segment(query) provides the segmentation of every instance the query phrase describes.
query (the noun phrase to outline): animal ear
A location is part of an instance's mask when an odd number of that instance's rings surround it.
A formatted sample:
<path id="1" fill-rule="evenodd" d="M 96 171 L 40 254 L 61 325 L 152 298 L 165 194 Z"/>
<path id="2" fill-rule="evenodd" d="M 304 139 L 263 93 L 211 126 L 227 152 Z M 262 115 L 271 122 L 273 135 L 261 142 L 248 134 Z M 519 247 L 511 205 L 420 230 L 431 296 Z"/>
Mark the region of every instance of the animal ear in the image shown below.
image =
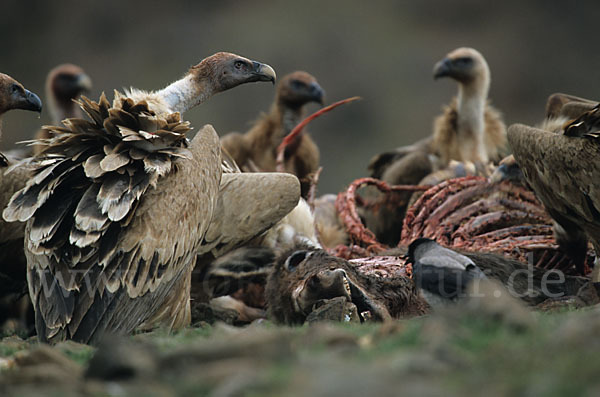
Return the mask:
<path id="1" fill-rule="evenodd" d="M 298 265 L 308 256 L 309 252 L 309 251 L 304 250 L 302 251 L 296 251 L 288 257 L 284 264 L 286 269 L 291 272 L 295 270 Z"/>

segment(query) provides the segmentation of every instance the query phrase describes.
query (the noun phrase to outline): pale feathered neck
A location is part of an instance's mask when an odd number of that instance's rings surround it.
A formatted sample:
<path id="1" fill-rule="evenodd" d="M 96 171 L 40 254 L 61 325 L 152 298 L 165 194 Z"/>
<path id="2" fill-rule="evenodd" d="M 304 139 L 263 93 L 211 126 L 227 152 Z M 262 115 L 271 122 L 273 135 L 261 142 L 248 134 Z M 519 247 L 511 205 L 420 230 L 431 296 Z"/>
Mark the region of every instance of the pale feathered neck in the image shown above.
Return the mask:
<path id="1" fill-rule="evenodd" d="M 479 154 L 472 159 L 473 153 L 465 154 L 463 160 L 488 162 L 487 152 L 485 148 L 485 110 L 490 82 L 489 69 L 486 67 L 479 75 L 469 82 L 465 83 L 459 83 L 457 99 L 457 112 L 458 116 L 457 123 L 458 136 L 461 141 L 472 140 L 475 146 L 474 150 Z"/>
<path id="2" fill-rule="evenodd" d="M 163 89 L 155 92 L 149 92 L 132 88 L 126 91 L 124 96 L 115 91 L 115 106 L 119 106 L 118 101 L 121 97 L 132 98 L 134 102 L 145 101 L 148 103 L 150 109 L 157 114 L 168 114 L 178 112 L 182 114 L 188 110 L 202 103 L 212 96 L 215 92 L 213 86 L 208 81 L 202 80 L 198 80 L 193 74 L 189 73 L 183 78 L 172 83 Z"/>
<path id="3" fill-rule="evenodd" d="M 185 77 L 171 84 L 165 88 L 155 93 L 161 97 L 172 112 L 178 112 L 182 113 L 204 102 L 214 94 L 211 84 L 201 80 L 198 82 L 193 74 L 187 74 Z"/>

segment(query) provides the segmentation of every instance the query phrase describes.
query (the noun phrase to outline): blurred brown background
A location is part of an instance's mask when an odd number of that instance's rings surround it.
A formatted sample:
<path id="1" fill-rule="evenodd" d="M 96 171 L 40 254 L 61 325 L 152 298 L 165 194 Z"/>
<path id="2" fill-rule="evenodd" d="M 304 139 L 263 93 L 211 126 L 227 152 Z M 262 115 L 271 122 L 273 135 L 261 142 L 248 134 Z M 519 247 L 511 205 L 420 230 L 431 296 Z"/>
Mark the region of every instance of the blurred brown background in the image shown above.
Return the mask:
<path id="1" fill-rule="evenodd" d="M 545 100 L 549 94 L 559 91 L 600 100 L 600 52 L 598 48 L 600 1 L 505 1 L 501 2 L 425 0 L 417 1 L 312 0 L 294 1 L 246 1 L 212 0 L 126 1 L 122 0 L 86 1 L 2 0 L 0 39 L 3 51 L 0 61 L 0 71 L 12 76 L 43 98 L 46 73 L 58 63 L 71 62 L 81 65 L 95 81 L 91 97 L 96 99 L 103 90 L 112 98 L 112 89 L 132 86 L 144 89 L 159 89 L 181 76 L 190 66 L 216 51 L 230 51 L 270 64 L 280 76 L 299 68 L 315 75 L 327 93 L 327 103 L 359 94 L 363 101 L 340 108 L 314 122 L 308 127 L 321 150 L 323 169 L 319 193 L 336 192 L 355 178 L 365 176 L 367 162 L 376 153 L 415 141 L 431 132 L 432 119 L 456 91 L 455 84 L 448 80 L 432 81 L 433 64 L 456 46 L 473 46 L 484 54 L 492 70 L 491 99 L 504 113 L 507 124 L 517 122 L 534 123 L 542 119 Z M 259 112 L 267 110 L 273 98 L 274 88 L 265 83 L 246 85 L 220 95 L 185 115 L 197 128 L 206 123 L 212 123 L 221 135 L 233 130 L 245 131 Z M 17 141 L 30 138 L 39 125 L 49 121 L 46 112 L 39 119 L 32 113 L 18 111 L 5 115 L 2 148 L 9 148 Z"/>

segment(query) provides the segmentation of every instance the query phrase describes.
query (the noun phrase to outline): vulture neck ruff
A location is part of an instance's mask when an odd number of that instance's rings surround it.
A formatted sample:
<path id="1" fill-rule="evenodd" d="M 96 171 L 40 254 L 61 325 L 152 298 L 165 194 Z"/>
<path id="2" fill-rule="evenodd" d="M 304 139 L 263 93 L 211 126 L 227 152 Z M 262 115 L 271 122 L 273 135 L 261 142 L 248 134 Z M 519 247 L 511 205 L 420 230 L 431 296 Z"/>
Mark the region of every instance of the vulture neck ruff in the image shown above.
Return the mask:
<path id="1" fill-rule="evenodd" d="M 58 98 L 54 92 L 50 88 L 50 91 L 47 91 L 46 99 L 47 105 L 52 121 L 52 125 L 59 125 L 62 120 L 69 118 L 81 118 L 82 116 L 78 106 L 70 99 L 63 101 Z"/>
<path id="2" fill-rule="evenodd" d="M 487 97 L 490 83 L 489 70 L 486 64 L 483 71 L 477 75 L 474 79 L 466 83 L 459 83 L 457 99 L 457 130 L 458 138 L 461 143 L 461 157 L 476 162 L 480 162 L 487 163 L 489 160 L 485 144 L 485 120 L 484 115 Z"/>
<path id="3" fill-rule="evenodd" d="M 292 108 L 288 106 L 283 105 L 279 105 L 277 111 L 280 116 L 284 132 L 283 136 L 287 136 L 293 129 L 301 121 L 303 114 L 302 107 L 296 108 Z"/>
<path id="4" fill-rule="evenodd" d="M 194 79 L 194 75 L 188 74 L 183 78 L 171 84 L 162 90 L 158 91 L 157 95 L 163 99 L 171 112 L 179 112 L 182 114 L 186 111 L 202 103 L 213 95 L 214 91 L 211 85 L 203 81 L 199 83 Z"/>

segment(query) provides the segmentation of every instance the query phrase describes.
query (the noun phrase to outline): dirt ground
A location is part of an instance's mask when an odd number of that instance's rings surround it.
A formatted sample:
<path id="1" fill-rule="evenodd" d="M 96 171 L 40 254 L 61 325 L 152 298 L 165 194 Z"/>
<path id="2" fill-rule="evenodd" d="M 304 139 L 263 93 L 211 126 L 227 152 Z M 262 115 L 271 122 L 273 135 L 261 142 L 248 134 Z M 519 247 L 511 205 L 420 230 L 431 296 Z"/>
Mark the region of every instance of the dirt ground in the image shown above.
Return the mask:
<path id="1" fill-rule="evenodd" d="M 97 348 L 66 341 L 53 347 L 38 344 L 34 337 L 25 340 L 16 335 L 5 336 L 0 343 L 0 396 L 138 396 L 362 396 L 366 395 L 383 396 L 409 395 L 430 396 L 478 395 L 495 396 L 591 396 L 600 395 L 600 307 L 575 309 L 566 302 L 551 306 L 551 311 L 531 311 L 510 297 L 472 299 L 427 316 L 381 324 L 318 323 L 295 328 L 277 326 L 267 321 L 257 322 L 245 327 L 235 327 L 221 323 L 211 325 L 201 324 L 170 334 L 161 330 L 129 337 L 107 337 Z"/>

